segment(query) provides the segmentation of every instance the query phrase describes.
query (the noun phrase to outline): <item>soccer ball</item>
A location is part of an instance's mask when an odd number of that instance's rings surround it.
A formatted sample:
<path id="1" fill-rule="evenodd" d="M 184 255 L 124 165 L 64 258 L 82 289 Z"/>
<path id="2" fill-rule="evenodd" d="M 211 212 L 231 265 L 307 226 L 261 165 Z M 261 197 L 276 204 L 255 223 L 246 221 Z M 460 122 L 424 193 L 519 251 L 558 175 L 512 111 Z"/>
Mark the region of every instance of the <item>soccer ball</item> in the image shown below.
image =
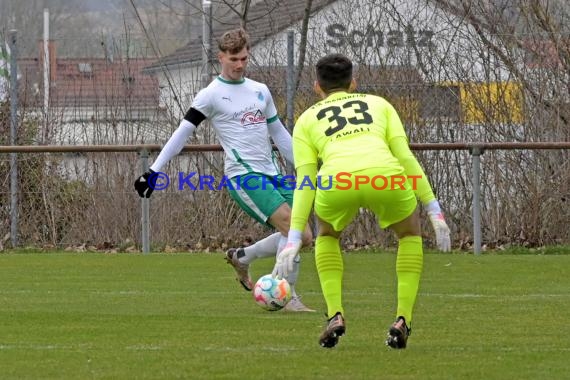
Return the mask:
<path id="1" fill-rule="evenodd" d="M 276 311 L 281 309 L 291 300 L 291 291 L 290 286 L 287 280 L 274 278 L 269 274 L 261 277 L 256 283 L 253 290 L 253 296 L 256 303 L 264 309 L 270 311 Z"/>

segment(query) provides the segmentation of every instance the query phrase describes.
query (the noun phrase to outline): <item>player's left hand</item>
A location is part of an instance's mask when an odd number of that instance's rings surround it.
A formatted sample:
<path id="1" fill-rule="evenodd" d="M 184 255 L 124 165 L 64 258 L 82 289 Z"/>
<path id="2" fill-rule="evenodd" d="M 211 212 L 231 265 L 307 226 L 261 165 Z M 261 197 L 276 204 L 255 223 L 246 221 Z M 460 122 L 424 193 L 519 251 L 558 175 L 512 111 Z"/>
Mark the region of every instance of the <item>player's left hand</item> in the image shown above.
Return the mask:
<path id="1" fill-rule="evenodd" d="M 157 178 L 153 170 L 149 170 L 137 178 L 134 184 L 135 189 L 141 198 L 150 198 L 151 195 L 156 185 L 156 180 Z"/>
<path id="2" fill-rule="evenodd" d="M 428 212 L 428 215 L 434 230 L 436 237 L 436 242 L 438 249 L 444 252 L 450 251 L 451 247 L 450 234 L 450 230 L 447 224 L 446 224 L 444 216 L 442 212 Z"/>
<path id="3" fill-rule="evenodd" d="M 276 263 L 272 273 L 273 278 L 285 278 L 293 271 L 294 261 L 301 247 L 302 243 L 301 241 L 297 242 L 288 242 L 282 251 L 277 255 L 276 259 Z"/>

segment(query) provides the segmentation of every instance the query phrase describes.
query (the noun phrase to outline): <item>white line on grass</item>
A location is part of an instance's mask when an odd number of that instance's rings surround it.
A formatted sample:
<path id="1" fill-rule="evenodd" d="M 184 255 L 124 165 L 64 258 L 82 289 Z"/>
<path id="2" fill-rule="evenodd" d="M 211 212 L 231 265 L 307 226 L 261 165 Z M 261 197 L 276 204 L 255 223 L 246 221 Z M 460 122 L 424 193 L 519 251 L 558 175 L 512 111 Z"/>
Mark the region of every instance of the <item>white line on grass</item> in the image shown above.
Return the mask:
<path id="1" fill-rule="evenodd" d="M 164 349 L 163 347 L 155 345 L 134 345 L 132 346 L 127 346 L 126 348 L 127 350 L 144 351 L 159 351 Z"/>
<path id="2" fill-rule="evenodd" d="M 204 347 L 201 349 L 205 351 L 216 352 L 244 352 L 248 351 L 255 352 L 262 352 L 266 351 L 271 352 L 289 352 L 298 351 L 298 349 L 293 347 L 282 347 L 266 346 L 260 347 L 256 346 L 246 347 L 229 347 L 213 346 L 208 347 Z"/>
<path id="3" fill-rule="evenodd" d="M 91 344 L 67 345 L 50 344 L 44 345 L 22 344 L 8 344 L 6 345 L 0 345 L 0 350 L 19 350 L 23 349 L 28 350 L 36 350 L 40 351 L 45 350 L 82 350 L 86 349 L 91 348 Z"/>
<path id="4" fill-rule="evenodd" d="M 456 294 L 434 293 L 420 293 L 420 296 L 434 297 L 447 298 L 502 298 L 516 299 L 521 300 L 521 299 L 550 298 L 566 298 L 570 297 L 570 294 L 524 294 L 520 295 L 506 294 L 476 294 L 472 293 Z"/>

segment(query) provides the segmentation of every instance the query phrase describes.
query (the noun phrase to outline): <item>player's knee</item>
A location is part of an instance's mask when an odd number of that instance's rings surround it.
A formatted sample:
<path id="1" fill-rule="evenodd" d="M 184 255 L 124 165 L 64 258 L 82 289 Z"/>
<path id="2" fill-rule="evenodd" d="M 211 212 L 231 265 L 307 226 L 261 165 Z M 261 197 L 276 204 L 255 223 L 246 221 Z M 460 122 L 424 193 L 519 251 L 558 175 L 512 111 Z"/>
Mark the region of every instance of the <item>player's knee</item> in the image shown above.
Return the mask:
<path id="1" fill-rule="evenodd" d="M 307 229 L 303 232 L 302 237 L 302 245 L 305 247 L 309 246 L 312 244 L 313 236 L 312 232 L 308 229 Z"/>
<path id="2" fill-rule="evenodd" d="M 335 231 L 331 226 L 330 228 L 327 226 L 321 226 L 319 227 L 318 236 L 321 237 L 330 237 L 337 238 L 337 240 L 340 236 L 340 232 Z"/>
<path id="3" fill-rule="evenodd" d="M 395 231 L 399 239 L 409 236 L 421 236 L 421 226 L 419 222 L 419 220 L 417 223 L 410 221 L 412 222 L 400 226 L 399 230 Z"/>
<path id="4" fill-rule="evenodd" d="M 269 219 L 268 222 L 275 228 L 280 232 L 285 235 L 287 235 L 289 231 L 290 225 L 290 213 L 286 212 L 286 210 L 279 210 L 279 212 L 275 212 Z"/>
<path id="5" fill-rule="evenodd" d="M 398 239 L 400 240 L 406 237 L 420 236 L 421 238 L 421 233 L 415 232 L 417 231 L 413 231 L 409 230 L 411 231 L 400 231 L 400 233 L 397 233 Z"/>
<path id="6" fill-rule="evenodd" d="M 389 227 L 395 232 L 399 239 L 409 236 L 421 236 L 421 226 L 419 214 L 417 210 L 412 213 L 412 214 L 402 221 Z"/>

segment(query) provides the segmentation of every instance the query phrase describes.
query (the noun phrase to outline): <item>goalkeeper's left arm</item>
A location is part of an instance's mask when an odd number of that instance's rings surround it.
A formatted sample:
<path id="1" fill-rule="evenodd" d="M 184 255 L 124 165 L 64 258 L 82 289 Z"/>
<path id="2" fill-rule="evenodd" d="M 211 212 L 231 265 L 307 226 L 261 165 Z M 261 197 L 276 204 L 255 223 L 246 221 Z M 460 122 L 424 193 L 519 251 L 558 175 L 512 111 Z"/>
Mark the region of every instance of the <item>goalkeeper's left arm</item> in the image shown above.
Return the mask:
<path id="1" fill-rule="evenodd" d="M 403 136 L 396 136 L 390 140 L 389 145 L 392 152 L 399 161 L 409 178 L 413 176 L 414 191 L 417 196 L 425 207 L 435 232 L 437 245 L 440 250 L 445 251 L 449 251 L 451 247 L 450 238 L 450 231 L 446 223 L 438 201 L 435 196 L 431 186 L 421 166 L 414 155 L 411 151 L 408 144 L 407 138 Z"/>
<path id="2" fill-rule="evenodd" d="M 300 189 L 297 184 L 294 194 L 293 201 L 293 206 L 291 214 L 291 222 L 287 244 L 277 257 L 276 263 L 272 275 L 279 278 L 286 277 L 293 270 L 294 260 L 300 250 L 302 243 L 302 231 L 304 231 L 312 208 L 315 195 L 315 186 L 304 186 Z M 297 168 L 297 177 L 296 184 L 304 183 L 304 180 L 309 180 L 312 185 L 316 184 L 317 168 L 317 164 L 307 164 Z"/>

